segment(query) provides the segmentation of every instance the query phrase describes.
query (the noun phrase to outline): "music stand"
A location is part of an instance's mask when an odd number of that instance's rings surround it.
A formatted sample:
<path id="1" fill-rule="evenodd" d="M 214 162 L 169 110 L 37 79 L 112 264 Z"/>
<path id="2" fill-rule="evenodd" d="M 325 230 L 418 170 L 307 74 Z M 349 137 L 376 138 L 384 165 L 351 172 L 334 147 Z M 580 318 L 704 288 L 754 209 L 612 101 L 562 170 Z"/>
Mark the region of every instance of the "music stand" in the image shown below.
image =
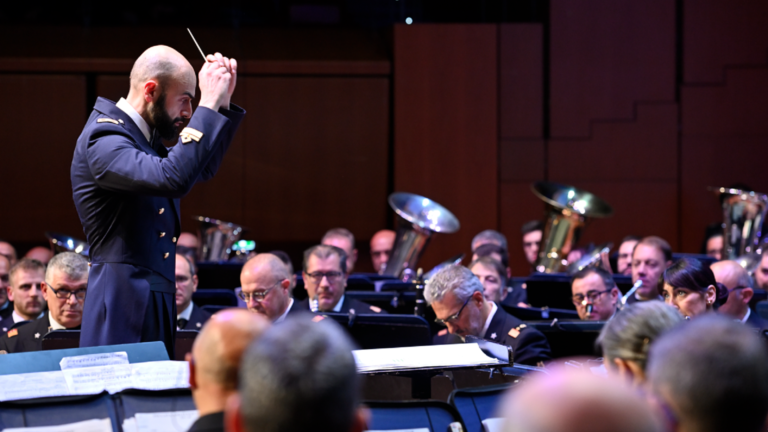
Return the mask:
<path id="1" fill-rule="evenodd" d="M 557 358 L 577 356 L 599 357 L 598 349 L 595 343 L 606 321 L 555 320 L 548 321 L 527 321 L 526 325 L 543 333 L 547 338 L 551 347 L 552 358 Z"/>
<path id="2" fill-rule="evenodd" d="M 525 308 L 496 303 L 499 305 L 508 313 L 521 320 L 526 321 L 534 320 L 561 319 L 579 319 L 578 313 L 574 310 L 569 310 L 545 307 L 541 308 Z"/>
<path id="3" fill-rule="evenodd" d="M 322 313 L 323 316 L 336 322 L 345 328 L 361 349 L 370 349 L 404 347 L 431 345 L 432 338 L 430 326 L 424 318 L 413 315 L 344 314 L 340 313 Z"/>

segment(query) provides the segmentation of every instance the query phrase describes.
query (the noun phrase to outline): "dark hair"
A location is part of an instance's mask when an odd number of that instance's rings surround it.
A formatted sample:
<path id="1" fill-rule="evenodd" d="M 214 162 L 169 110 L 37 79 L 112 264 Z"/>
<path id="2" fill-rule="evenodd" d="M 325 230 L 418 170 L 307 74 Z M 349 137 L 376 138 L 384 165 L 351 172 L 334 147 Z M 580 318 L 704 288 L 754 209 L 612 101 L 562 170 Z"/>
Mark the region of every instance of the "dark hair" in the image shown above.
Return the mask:
<path id="1" fill-rule="evenodd" d="M 701 254 L 707 254 L 707 242 L 711 239 L 715 237 L 723 235 L 723 230 L 722 223 L 712 223 L 706 227 L 705 232 L 700 251 Z"/>
<path id="2" fill-rule="evenodd" d="M 713 307 L 716 309 L 727 301 L 728 295 L 728 290 L 724 285 L 716 281 L 714 274 L 710 268 L 702 264 L 699 260 L 691 258 L 682 258 L 677 261 L 671 266 L 664 271 L 663 278 L 664 283 L 676 288 L 685 288 L 703 294 L 710 285 L 715 286 L 716 290 L 716 299 Z"/>
<path id="3" fill-rule="evenodd" d="M 504 267 L 506 273 L 506 269 L 509 265 L 509 255 L 507 250 L 495 244 L 490 243 L 486 243 L 477 247 L 473 252 L 478 258 L 489 257 L 495 253 L 501 255 L 501 263 Z"/>
<path id="4" fill-rule="evenodd" d="M 522 226 L 521 231 L 522 235 L 525 235 L 531 232 L 536 231 L 543 231 L 543 223 L 539 220 L 532 220 L 527 222 Z"/>
<path id="5" fill-rule="evenodd" d="M 502 291 L 507 285 L 507 278 L 506 267 L 500 262 L 494 258 L 489 256 L 478 257 L 478 258 L 469 264 L 467 268 L 471 270 L 475 265 L 480 264 L 493 268 L 497 272 L 499 276 Z"/>
<path id="6" fill-rule="evenodd" d="M 668 242 L 661 238 L 657 236 L 648 236 L 639 241 L 633 250 L 633 257 L 634 255 L 634 250 L 640 245 L 648 245 L 656 248 L 661 251 L 664 257 L 665 262 L 671 261 L 673 257 L 671 247 Z"/>
<path id="7" fill-rule="evenodd" d="M 598 267 L 589 267 L 579 271 L 572 277 L 571 282 L 571 286 L 574 281 L 585 278 L 591 274 L 597 274 L 601 279 L 606 289 L 610 290 L 616 286 L 616 284 L 612 277 L 610 273 L 603 269 Z"/>
<path id="8" fill-rule="evenodd" d="M 634 241 L 639 242 L 642 238 L 638 236 L 632 235 L 628 235 L 624 237 L 621 242 L 620 245 L 626 242 L 630 241 Z"/>
<path id="9" fill-rule="evenodd" d="M 344 250 L 335 246 L 319 244 L 304 251 L 303 270 L 306 273 L 309 257 L 314 255 L 321 259 L 326 259 L 334 254 L 340 257 L 340 269 L 342 273 L 347 273 L 347 256 Z"/>

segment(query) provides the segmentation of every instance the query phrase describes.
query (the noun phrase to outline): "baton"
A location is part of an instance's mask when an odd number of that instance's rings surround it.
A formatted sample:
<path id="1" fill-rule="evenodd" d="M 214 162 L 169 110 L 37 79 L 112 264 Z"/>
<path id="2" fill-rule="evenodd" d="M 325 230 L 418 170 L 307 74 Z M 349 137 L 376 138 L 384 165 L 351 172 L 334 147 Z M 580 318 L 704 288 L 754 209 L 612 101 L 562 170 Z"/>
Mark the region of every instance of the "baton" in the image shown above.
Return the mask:
<path id="1" fill-rule="evenodd" d="M 202 56 L 204 60 L 204 62 L 208 62 L 208 61 L 203 51 L 200 47 L 194 36 L 189 28 L 187 28 L 188 31 L 193 41 L 197 47 Z"/>

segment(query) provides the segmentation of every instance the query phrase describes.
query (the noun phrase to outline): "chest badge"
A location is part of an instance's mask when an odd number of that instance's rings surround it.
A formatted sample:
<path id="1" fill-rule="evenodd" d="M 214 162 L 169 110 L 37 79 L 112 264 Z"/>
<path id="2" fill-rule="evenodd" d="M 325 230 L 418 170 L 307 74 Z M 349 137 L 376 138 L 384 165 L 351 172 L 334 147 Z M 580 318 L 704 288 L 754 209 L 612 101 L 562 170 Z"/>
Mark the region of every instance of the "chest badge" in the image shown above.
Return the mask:
<path id="1" fill-rule="evenodd" d="M 40 337 L 40 333 L 37 333 L 33 336 L 37 339 L 41 338 Z"/>
<path id="2" fill-rule="evenodd" d="M 203 136 L 203 133 L 195 129 L 189 127 L 185 127 L 180 134 L 181 141 L 184 145 L 194 140 L 196 142 L 200 142 Z"/>
<path id="3" fill-rule="evenodd" d="M 497 334 L 495 332 L 491 334 L 491 339 L 495 339 L 497 338 Z"/>

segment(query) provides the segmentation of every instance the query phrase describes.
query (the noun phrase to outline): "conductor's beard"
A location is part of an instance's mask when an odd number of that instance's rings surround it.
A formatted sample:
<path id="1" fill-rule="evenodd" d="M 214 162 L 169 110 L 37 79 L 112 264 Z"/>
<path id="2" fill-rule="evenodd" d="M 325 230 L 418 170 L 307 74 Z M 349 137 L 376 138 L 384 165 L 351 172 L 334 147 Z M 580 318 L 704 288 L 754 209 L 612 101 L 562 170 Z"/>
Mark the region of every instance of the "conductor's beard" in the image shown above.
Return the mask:
<path id="1" fill-rule="evenodd" d="M 166 93 L 162 92 L 155 103 L 149 105 L 148 110 L 153 126 L 157 131 L 161 138 L 168 140 L 176 140 L 184 123 L 184 118 L 178 117 L 172 119 L 165 108 L 166 97 Z M 179 127 L 175 125 L 179 123 Z"/>

